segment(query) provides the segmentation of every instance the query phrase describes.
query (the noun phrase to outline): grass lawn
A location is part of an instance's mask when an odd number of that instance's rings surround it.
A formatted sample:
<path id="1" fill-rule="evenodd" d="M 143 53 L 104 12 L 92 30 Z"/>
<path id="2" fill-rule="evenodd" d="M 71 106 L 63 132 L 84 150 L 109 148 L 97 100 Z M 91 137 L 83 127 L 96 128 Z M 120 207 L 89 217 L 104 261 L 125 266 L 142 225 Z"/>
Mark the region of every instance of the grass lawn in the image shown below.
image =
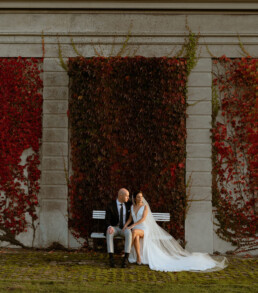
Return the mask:
<path id="1" fill-rule="evenodd" d="M 167 273 L 154 271 L 150 270 L 148 266 L 137 266 L 132 264 L 129 268 L 124 269 L 118 268 L 110 269 L 108 265 L 108 259 L 105 253 L 100 253 L 57 251 L 43 251 L 2 249 L 0 252 L 0 292 L 113 292 L 111 293 L 121 292 L 193 292 L 258 292 L 258 281 L 257 258 L 228 257 L 229 261 L 229 266 L 225 269 L 217 272 L 209 273 L 182 272 L 174 273 Z M 116 263 L 120 264 L 121 260 L 121 256 L 116 256 Z"/>

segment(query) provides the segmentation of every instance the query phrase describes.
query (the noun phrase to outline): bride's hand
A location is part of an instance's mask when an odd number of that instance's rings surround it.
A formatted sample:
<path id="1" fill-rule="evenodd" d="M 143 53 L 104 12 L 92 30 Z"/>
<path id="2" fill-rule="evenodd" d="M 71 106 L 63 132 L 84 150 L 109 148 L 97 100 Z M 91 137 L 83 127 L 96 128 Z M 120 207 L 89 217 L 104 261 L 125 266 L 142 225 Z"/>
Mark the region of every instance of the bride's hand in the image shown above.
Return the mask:
<path id="1" fill-rule="evenodd" d="M 132 226 L 127 227 L 127 229 L 132 230 L 130 229 L 134 228 L 134 225 L 130 225 Z"/>

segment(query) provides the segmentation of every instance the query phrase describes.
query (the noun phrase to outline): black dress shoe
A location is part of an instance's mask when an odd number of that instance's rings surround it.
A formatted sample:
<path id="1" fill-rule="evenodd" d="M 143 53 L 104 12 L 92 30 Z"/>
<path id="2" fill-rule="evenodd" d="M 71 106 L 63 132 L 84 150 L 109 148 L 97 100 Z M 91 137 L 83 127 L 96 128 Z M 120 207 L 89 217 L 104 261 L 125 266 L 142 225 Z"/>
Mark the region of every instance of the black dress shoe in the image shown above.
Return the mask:
<path id="1" fill-rule="evenodd" d="M 109 262 L 111 268 L 115 268 L 115 265 L 114 260 L 115 259 L 111 258 L 110 257 Z"/>
<path id="2" fill-rule="evenodd" d="M 123 268 L 127 268 L 128 266 L 128 259 L 127 258 L 123 258 L 121 267 Z"/>

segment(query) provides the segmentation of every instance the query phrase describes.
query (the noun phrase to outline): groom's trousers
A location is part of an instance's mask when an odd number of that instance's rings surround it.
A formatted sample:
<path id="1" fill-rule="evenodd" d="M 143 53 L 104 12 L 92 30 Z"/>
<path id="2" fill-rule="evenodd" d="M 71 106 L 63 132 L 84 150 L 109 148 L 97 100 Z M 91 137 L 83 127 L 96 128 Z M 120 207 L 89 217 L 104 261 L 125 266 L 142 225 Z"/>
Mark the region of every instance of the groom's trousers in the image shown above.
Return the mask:
<path id="1" fill-rule="evenodd" d="M 114 232 L 111 234 L 108 233 L 108 230 L 106 234 L 107 248 L 108 253 L 114 253 L 114 240 L 113 242 L 114 237 L 119 236 L 124 237 L 125 239 L 125 253 L 130 253 L 131 248 L 132 236 L 131 230 L 127 229 L 124 231 L 117 226 L 114 227 Z"/>

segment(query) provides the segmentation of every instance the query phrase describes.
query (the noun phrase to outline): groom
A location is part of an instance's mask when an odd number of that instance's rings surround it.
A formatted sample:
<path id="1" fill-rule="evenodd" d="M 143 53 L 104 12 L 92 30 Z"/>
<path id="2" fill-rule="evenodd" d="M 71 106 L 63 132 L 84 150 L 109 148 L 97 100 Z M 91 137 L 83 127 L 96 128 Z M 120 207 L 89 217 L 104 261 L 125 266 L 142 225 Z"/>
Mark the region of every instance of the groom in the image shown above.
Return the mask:
<path id="1" fill-rule="evenodd" d="M 130 252 L 131 246 L 132 237 L 131 230 L 127 229 L 126 228 L 124 232 L 122 229 L 129 217 L 132 203 L 129 199 L 129 190 L 123 188 L 118 191 L 117 199 L 112 201 L 107 207 L 106 212 L 106 227 L 105 231 L 106 233 L 107 249 L 109 256 L 110 267 L 114 268 L 115 266 L 113 255 L 114 253 L 114 245 L 113 238 L 118 235 L 125 238 L 125 255 L 122 261 L 122 268 L 126 268 L 128 264 L 128 257 Z"/>

